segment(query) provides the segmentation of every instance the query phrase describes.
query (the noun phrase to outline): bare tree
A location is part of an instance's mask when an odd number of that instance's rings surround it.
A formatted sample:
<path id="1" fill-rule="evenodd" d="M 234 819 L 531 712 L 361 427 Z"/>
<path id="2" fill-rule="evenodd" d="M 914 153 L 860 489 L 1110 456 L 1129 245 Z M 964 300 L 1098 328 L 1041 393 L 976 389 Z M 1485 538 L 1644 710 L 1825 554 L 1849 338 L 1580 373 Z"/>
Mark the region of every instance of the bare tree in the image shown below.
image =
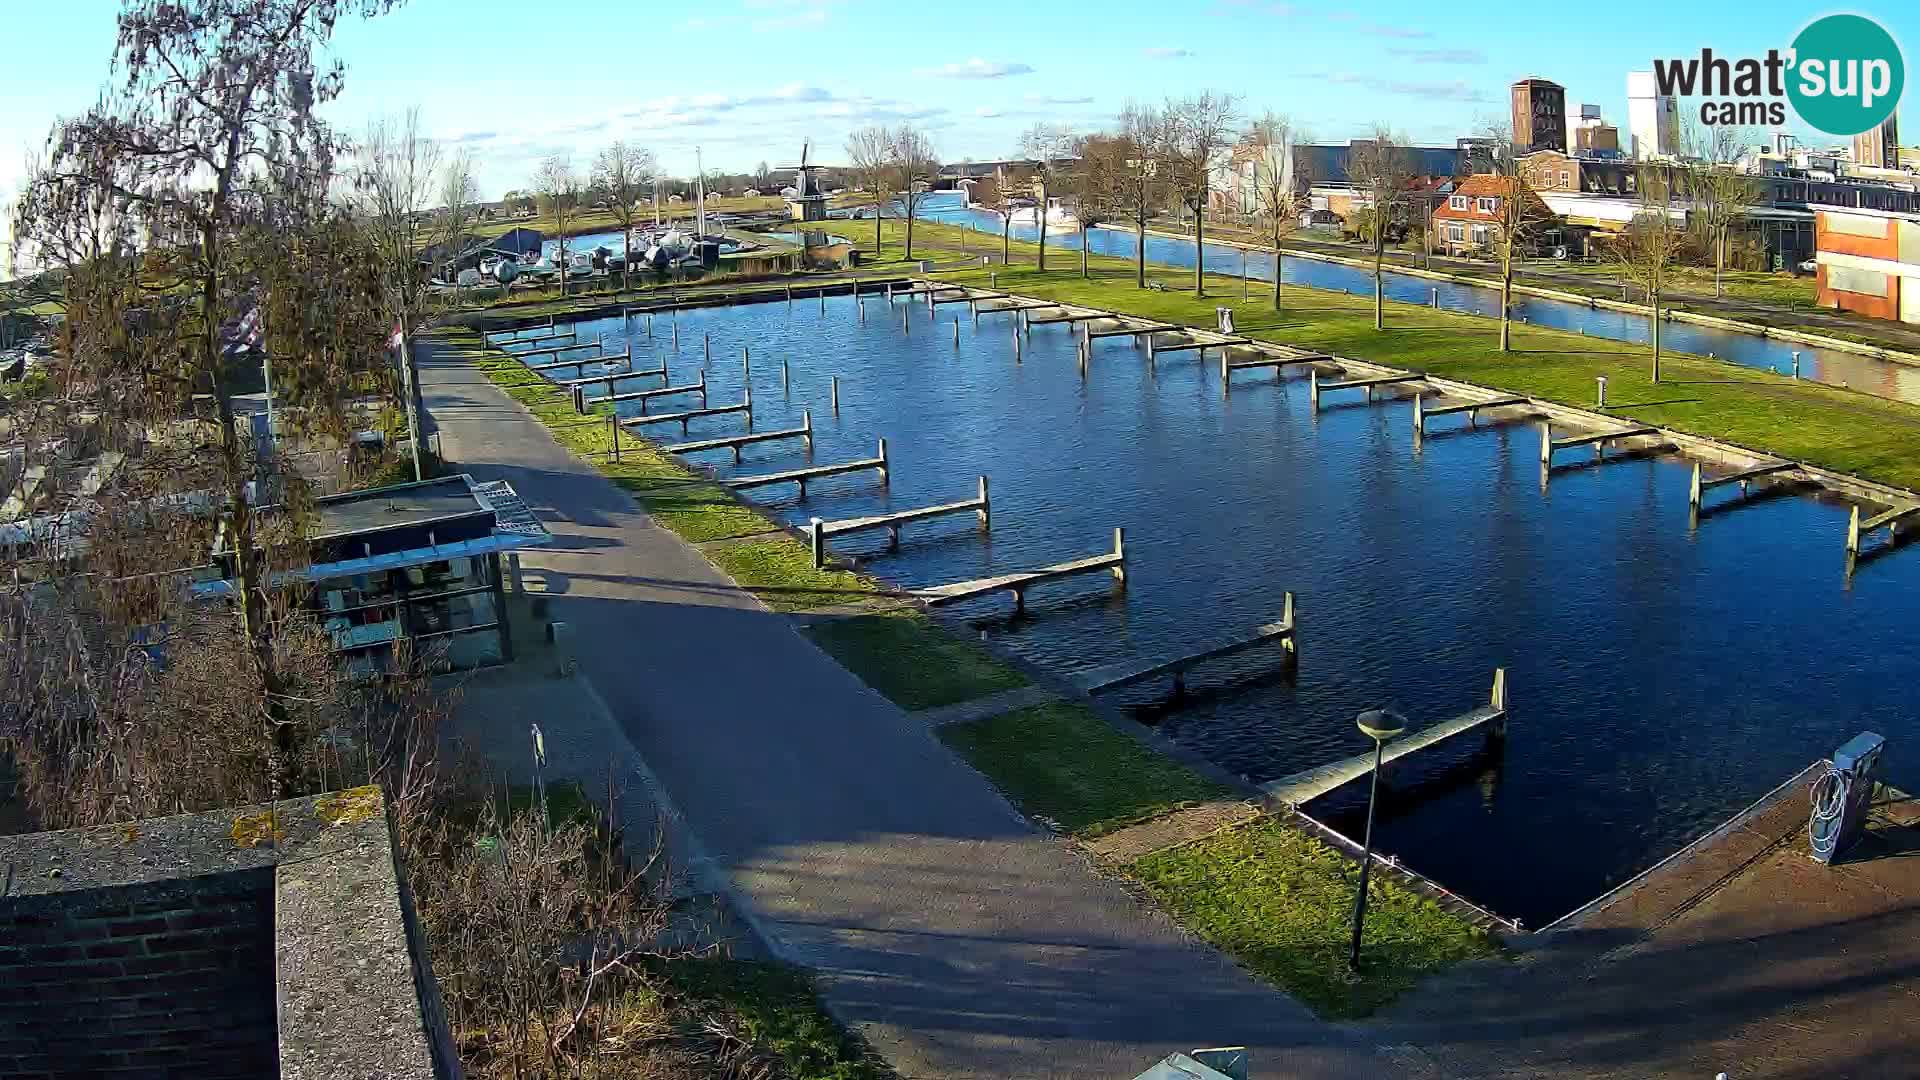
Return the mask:
<path id="1" fill-rule="evenodd" d="M 1190 98 L 1168 100 L 1164 106 L 1165 142 L 1164 159 L 1171 188 L 1192 215 L 1196 255 L 1194 283 L 1195 296 L 1204 296 L 1204 219 L 1213 189 L 1215 176 L 1237 120 L 1237 99 L 1232 95 L 1206 91 Z"/>
<path id="2" fill-rule="evenodd" d="M 141 473 L 161 492 L 190 493 L 210 507 L 233 562 L 234 592 L 247 677 L 257 692 L 251 737 L 275 795 L 298 784 L 296 699 L 299 687 L 278 647 L 270 602 L 277 549 L 255 510 L 256 444 L 238 425 L 234 398 L 244 389 L 245 368 L 230 351 L 238 327 L 258 328 L 262 349 L 273 358 L 275 413 L 287 427 L 341 431 L 346 393 L 379 370 L 380 295 L 389 284 L 368 274 L 376 262 L 353 222 L 342 219 L 329 197 L 341 143 L 316 112 L 340 94 L 342 71 L 316 61 L 341 16 L 390 7 L 377 0 L 130 0 L 120 17 L 115 70 L 124 76 L 87 114 L 56 126 L 44 166 L 15 213 L 15 234 L 42 251 L 73 244 L 107 210 L 113 231 L 86 273 L 68 275 L 67 323 L 56 362 L 65 400 L 81 401 L 101 444 L 142 453 L 188 430 L 199 438 Z"/>
<path id="3" fill-rule="evenodd" d="M 1284 249 L 1284 241 L 1299 229 L 1301 217 L 1309 205 L 1295 186 L 1291 165 L 1293 147 L 1303 137 L 1288 117 L 1269 111 L 1250 128 L 1247 138 L 1254 155 L 1252 161 L 1255 217 L 1260 221 L 1269 240 L 1274 256 L 1273 306 L 1277 312 L 1281 307 Z"/>
<path id="4" fill-rule="evenodd" d="M 548 214 L 554 223 L 557 237 L 556 263 L 559 267 L 561 296 L 567 296 L 568 250 L 569 233 L 580 210 L 582 184 L 567 155 L 551 155 L 540 164 L 535 179 L 535 186 L 546 203 Z"/>
<path id="5" fill-rule="evenodd" d="M 1492 215 L 1490 241 L 1501 264 L 1502 279 L 1499 347 L 1502 352 L 1511 351 L 1512 292 L 1518 260 L 1539 243 L 1542 235 L 1556 217 L 1531 185 L 1523 161 L 1523 153 L 1504 126 L 1497 123 L 1489 127 L 1488 135 L 1494 144 L 1490 166 L 1495 190 L 1489 197 L 1496 199 Z"/>
<path id="6" fill-rule="evenodd" d="M 1094 134 L 1077 139 L 1074 148 L 1077 164 L 1067 178 L 1067 189 L 1071 195 L 1080 236 L 1081 270 L 1083 279 L 1089 276 L 1089 230 L 1117 218 L 1126 208 L 1128 162 L 1132 155 L 1131 145 L 1124 137 L 1108 134 Z"/>
<path id="7" fill-rule="evenodd" d="M 457 259 L 469 242 L 468 232 L 476 218 L 476 211 L 480 198 L 471 155 L 465 149 L 455 153 L 442 169 L 440 192 L 441 206 L 439 222 L 440 248 L 448 257 Z M 460 302 L 459 267 L 455 261 L 450 276 L 456 307 Z"/>
<path id="8" fill-rule="evenodd" d="M 654 157 L 647 149 L 620 141 L 615 142 L 601 153 L 596 161 L 594 172 L 595 183 L 604 193 L 612 213 L 621 226 L 623 238 L 623 257 L 622 290 L 630 288 L 630 268 L 632 264 L 632 232 L 639 219 L 641 199 L 650 192 L 656 172 Z"/>
<path id="9" fill-rule="evenodd" d="M 1371 233 L 1374 261 L 1374 323 L 1376 331 L 1384 328 L 1383 264 L 1387 233 L 1401 220 L 1414 176 L 1414 166 L 1404 140 L 1382 125 L 1376 127 L 1370 139 L 1354 142 L 1348 156 L 1347 171 L 1354 186 L 1365 194 L 1366 204 L 1362 211 Z"/>
<path id="10" fill-rule="evenodd" d="M 1692 161 L 1685 168 L 1686 194 L 1691 207 L 1690 219 L 1713 254 L 1715 298 L 1723 296 L 1723 276 L 1732 227 L 1748 216 L 1763 196 L 1756 180 L 1738 171 L 1735 165 L 1742 151 L 1757 138 L 1749 129 L 1718 126 L 1703 130 L 1690 122 L 1682 135 Z"/>
<path id="11" fill-rule="evenodd" d="M 1131 214 L 1136 233 L 1136 288 L 1145 288 L 1145 239 L 1149 222 L 1159 205 L 1158 200 L 1163 191 L 1161 176 L 1161 155 L 1164 145 L 1165 126 L 1163 116 L 1153 108 L 1129 104 L 1120 117 L 1120 137 L 1127 145 L 1129 156 L 1124 163 L 1127 171 L 1122 178 L 1123 199 Z"/>
<path id="12" fill-rule="evenodd" d="M 918 204 L 924 199 L 940 167 L 930 139 L 924 132 L 907 122 L 889 131 L 887 160 L 905 210 L 906 223 L 905 240 L 905 258 L 912 260 L 913 225 Z"/>
<path id="13" fill-rule="evenodd" d="M 1066 171 L 1070 164 L 1074 139 L 1072 132 L 1065 126 L 1038 122 L 1021 136 L 1021 154 L 1036 161 L 1034 181 L 1036 199 L 1035 214 L 1038 231 L 1038 270 L 1045 272 L 1047 213 L 1049 201 L 1064 184 Z"/>
<path id="14" fill-rule="evenodd" d="M 876 256 L 883 251 L 883 226 L 885 209 L 890 199 L 895 174 L 891 166 L 893 146 L 892 134 L 883 126 L 875 125 L 858 129 L 849 135 L 846 146 L 850 172 L 859 188 L 870 193 L 874 207 Z"/>
<path id="15" fill-rule="evenodd" d="M 1612 240 L 1612 251 L 1622 273 L 1644 291 L 1648 302 L 1652 357 L 1652 382 L 1661 382 L 1661 302 L 1670 268 L 1686 242 L 1686 227 L 1675 199 L 1676 173 L 1659 165 L 1642 165 L 1638 171 L 1639 210 L 1632 223 Z"/>
<path id="16" fill-rule="evenodd" d="M 381 117 L 370 122 L 362 141 L 355 149 L 354 187 L 364 223 L 379 259 L 395 324 L 408 420 L 409 440 L 416 480 L 423 479 L 426 443 L 420 420 L 421 407 L 416 360 L 413 353 L 415 327 L 424 319 L 432 271 L 422 258 L 421 241 L 427 234 L 421 221 L 434 194 L 439 157 L 438 145 L 422 133 L 417 107 L 397 117 Z"/>

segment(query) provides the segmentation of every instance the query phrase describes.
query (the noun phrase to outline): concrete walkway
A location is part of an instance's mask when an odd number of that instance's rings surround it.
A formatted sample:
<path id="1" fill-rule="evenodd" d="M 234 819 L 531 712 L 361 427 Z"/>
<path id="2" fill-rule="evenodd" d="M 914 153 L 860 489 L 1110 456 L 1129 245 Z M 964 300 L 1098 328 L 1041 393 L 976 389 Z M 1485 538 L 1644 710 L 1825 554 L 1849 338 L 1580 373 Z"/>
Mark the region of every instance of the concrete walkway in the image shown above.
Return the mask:
<path id="1" fill-rule="evenodd" d="M 575 626 L 580 665 L 730 887 L 734 900 L 781 956 L 817 970 L 830 1008 L 860 1029 L 905 1077 L 1130 1077 L 1170 1051 L 1240 1043 L 1249 1046 L 1258 1077 L 1434 1076 L 1416 1055 L 1376 1046 L 1362 1033 L 1317 1021 L 1304 1007 L 1247 975 L 1085 864 L 1066 845 L 1029 827 L 987 783 L 937 742 L 924 722 L 906 715 L 826 657 L 673 534 L 653 524 L 625 494 L 557 446 L 543 428 L 470 366 L 428 349 L 421 356 L 425 402 L 439 424 L 444 458 L 479 477 L 509 480 L 555 533 L 555 545 L 524 560 L 553 594 L 551 615 Z M 550 743 L 568 737 L 566 717 L 541 718 Z"/>

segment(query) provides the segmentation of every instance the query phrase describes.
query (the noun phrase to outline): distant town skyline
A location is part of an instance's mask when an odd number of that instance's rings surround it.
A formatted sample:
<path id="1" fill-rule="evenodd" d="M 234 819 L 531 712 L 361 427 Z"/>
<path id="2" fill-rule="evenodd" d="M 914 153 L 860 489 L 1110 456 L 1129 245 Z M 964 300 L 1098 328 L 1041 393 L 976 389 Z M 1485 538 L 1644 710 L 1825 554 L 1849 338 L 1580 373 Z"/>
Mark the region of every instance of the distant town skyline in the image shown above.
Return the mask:
<path id="1" fill-rule="evenodd" d="M 332 52 L 347 65 L 347 91 L 328 113 L 349 134 L 373 116 L 419 105 L 427 130 L 448 145 L 473 152 L 484 197 L 527 186 L 535 165 L 548 154 L 567 152 L 584 171 L 597 150 L 618 137 L 649 147 L 669 175 L 691 175 L 698 145 L 709 168 L 738 173 L 789 161 L 810 138 L 818 160 L 839 161 L 848 132 L 867 124 L 909 121 L 926 128 L 945 161 L 1011 155 L 1024 128 L 1043 120 L 1090 131 L 1110 123 L 1124 105 L 1211 89 L 1237 94 L 1249 117 L 1274 108 L 1320 141 L 1346 141 L 1383 122 L 1421 143 L 1445 144 L 1506 117 L 1510 82 L 1534 74 L 1565 86 L 1568 111 L 1597 103 L 1608 122 L 1626 132 L 1626 72 L 1707 46 L 1731 55 L 1783 45 L 1817 11 L 1776 1 L 1690 5 L 1624 0 L 1563 26 L 1549 10 L 1538 19 L 1465 21 L 1444 7 L 1390 0 L 1358 8 L 1265 0 L 1215 0 L 1179 12 L 1161 3 L 1108 3 L 1093 23 L 1080 5 L 981 0 L 962 7 L 931 6 L 906 14 L 879 0 L 722 0 L 701 7 L 647 10 L 602 0 L 529 7 L 497 0 L 415 0 L 388 16 L 342 23 Z M 109 78 L 117 1 L 76 0 L 60 5 L 9 4 L 0 14 L 7 40 L 29 42 L 0 74 L 0 197 L 11 198 L 23 175 L 23 161 L 58 117 L 82 112 Z M 1865 10 L 1899 35 L 1920 17 L 1882 2 Z"/>

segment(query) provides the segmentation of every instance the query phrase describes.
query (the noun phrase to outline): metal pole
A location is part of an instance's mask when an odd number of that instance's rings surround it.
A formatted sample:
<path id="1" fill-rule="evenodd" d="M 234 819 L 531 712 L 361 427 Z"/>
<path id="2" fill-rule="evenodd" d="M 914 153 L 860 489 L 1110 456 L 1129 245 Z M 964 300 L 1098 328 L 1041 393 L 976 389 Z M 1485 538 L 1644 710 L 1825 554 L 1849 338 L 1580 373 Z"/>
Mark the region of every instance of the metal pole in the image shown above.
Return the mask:
<path id="1" fill-rule="evenodd" d="M 839 412 L 839 377 L 836 375 L 831 377 L 831 388 L 830 395 L 832 412 L 837 416 Z"/>
<path id="2" fill-rule="evenodd" d="M 1356 903 L 1349 963 L 1350 969 L 1357 973 L 1361 970 L 1360 956 L 1371 863 L 1371 846 L 1379 777 L 1383 753 L 1383 740 L 1376 739 L 1376 754 L 1370 787 L 1367 818 L 1364 836 L 1361 878 Z"/>

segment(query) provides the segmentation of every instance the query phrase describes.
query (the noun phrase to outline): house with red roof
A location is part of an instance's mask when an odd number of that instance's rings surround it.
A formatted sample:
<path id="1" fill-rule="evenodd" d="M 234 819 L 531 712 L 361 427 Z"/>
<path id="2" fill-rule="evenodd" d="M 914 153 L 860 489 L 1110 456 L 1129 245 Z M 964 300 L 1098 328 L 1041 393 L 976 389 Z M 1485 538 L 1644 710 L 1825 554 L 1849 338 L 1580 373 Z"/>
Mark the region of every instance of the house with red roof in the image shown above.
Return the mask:
<path id="1" fill-rule="evenodd" d="M 1514 177 L 1489 174 L 1478 174 L 1460 181 L 1432 213 L 1435 249 L 1451 254 L 1487 250 L 1497 243 L 1502 221 L 1508 219 L 1504 200 L 1517 197 L 1528 201 L 1528 219 L 1534 221 L 1532 247 L 1547 242 L 1550 233 L 1557 233 L 1557 216 L 1531 188 Z"/>

